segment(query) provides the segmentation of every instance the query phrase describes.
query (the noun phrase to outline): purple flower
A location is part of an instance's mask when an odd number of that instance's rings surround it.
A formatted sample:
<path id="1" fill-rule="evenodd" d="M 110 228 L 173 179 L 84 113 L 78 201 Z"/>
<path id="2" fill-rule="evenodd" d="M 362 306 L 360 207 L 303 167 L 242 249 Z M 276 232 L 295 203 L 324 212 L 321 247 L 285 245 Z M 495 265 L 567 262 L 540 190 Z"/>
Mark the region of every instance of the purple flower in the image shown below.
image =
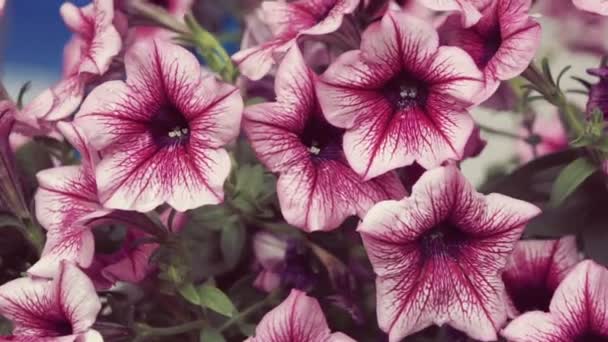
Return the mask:
<path id="1" fill-rule="evenodd" d="M 323 75 L 317 87 L 320 103 L 326 118 L 332 124 L 345 130 L 343 141 L 345 155 L 352 168 L 366 179 L 370 179 L 394 169 L 411 164 L 415 161 L 427 169 L 437 166 L 449 159 L 462 160 L 465 146 L 473 130 L 474 123 L 467 111 L 472 99 L 483 86 L 482 75 L 469 55 L 460 48 L 444 46 L 440 47 L 437 32 L 425 21 L 398 11 L 389 11 L 380 22 L 373 23 L 363 34 L 361 49 L 342 54 Z"/>
<path id="2" fill-rule="evenodd" d="M 317 300 L 298 290 L 292 290 L 289 296 L 279 305 L 265 315 L 257 326 L 254 336 L 247 339 L 245 342 L 354 342 L 353 339 L 341 333 L 331 333 L 322 310 Z"/>
<path id="3" fill-rule="evenodd" d="M 280 272 L 284 269 L 284 265 L 287 252 L 288 243 L 272 234 L 267 232 L 260 232 L 255 234 L 253 241 L 253 251 L 257 262 L 261 265 L 262 269 L 258 274 L 254 282 L 254 286 L 259 289 L 264 291 L 269 292 L 280 286 L 281 282 Z"/>
<path id="4" fill-rule="evenodd" d="M 506 80 L 516 77 L 526 69 L 532 60 L 540 44 L 541 26 L 529 17 L 529 12 L 532 0 L 505 0 L 503 1 L 493 1 L 483 8 L 480 20 L 474 25 L 468 28 L 462 28 L 459 13 L 448 17 L 439 29 L 440 39 L 443 44 L 462 48 L 471 55 L 477 66 L 484 72 L 485 89 L 475 97 L 476 103 L 482 102 L 494 93 L 502 80 Z"/>
<path id="5" fill-rule="evenodd" d="M 523 314 L 510 323 L 501 333 L 504 337 L 513 342 L 561 342 L 580 341 L 591 342 L 608 340 L 608 280 L 608 269 L 590 260 L 586 260 L 578 264 L 566 277 L 558 287 L 550 303 L 549 312 L 534 311 Z"/>
<path id="6" fill-rule="evenodd" d="M 253 80 L 258 80 L 268 73 L 274 64 L 279 61 L 286 52 L 296 43 L 296 39 L 301 35 L 322 35 L 334 32 L 339 28 L 345 15 L 353 13 L 359 4 L 359 0 L 298 0 L 287 3 L 280 1 L 265 1 L 261 6 L 261 16 L 269 27 L 273 37 L 257 46 L 242 50 L 233 55 L 233 59 L 243 74 Z"/>
<path id="7" fill-rule="evenodd" d="M 170 43 L 156 40 L 137 44 L 128 51 L 125 58 L 127 81 L 109 81 L 94 89 L 84 102 L 76 116 L 76 122 L 85 131 L 93 146 L 103 154 L 103 158 L 96 168 L 96 179 L 101 201 L 105 207 L 146 212 L 166 202 L 178 211 L 183 211 L 204 205 L 221 203 L 223 199 L 223 184 L 230 171 L 230 158 L 223 146 L 233 140 L 238 135 L 243 103 L 236 87 L 218 81 L 214 75 L 202 70 L 196 58 L 185 49 Z"/>
<path id="8" fill-rule="evenodd" d="M 529 240 L 517 242 L 510 258 L 502 274 L 502 278 L 511 304 L 513 317 L 525 312 L 536 310 L 548 311 L 550 301 L 558 286 L 568 273 L 581 259 L 576 247 L 576 239 L 573 235 L 556 240 Z"/>
<path id="9" fill-rule="evenodd" d="M 355 215 L 363 216 L 369 207 L 381 200 L 402 197 L 405 193 L 395 174 L 387 174 L 366 182 L 351 169 L 344 157 L 342 146 L 343 130 L 333 126 L 326 121 L 319 106 L 314 88 L 315 74 L 306 66 L 298 48 L 294 48 L 287 55 L 279 68 L 275 84 L 277 102 L 254 105 L 245 109 L 244 128 L 259 159 L 272 171 L 280 174 L 277 184 L 277 192 L 282 212 L 287 222 L 307 231 L 330 230 L 339 226 L 348 216 Z"/>
<path id="10" fill-rule="evenodd" d="M 604 117 L 608 117 L 608 68 L 604 65 L 602 65 L 598 68 L 593 68 L 586 71 L 591 75 L 596 76 L 600 79 L 596 84 L 592 85 L 589 91 L 589 96 L 586 111 L 590 113 L 597 109 L 601 111 L 604 115 Z"/>
<path id="11" fill-rule="evenodd" d="M 376 274 L 378 320 L 380 328 L 389 334 L 389 340 L 394 342 L 434 324 L 440 325 L 447 324 L 466 333 L 472 338 L 484 341 L 497 340 L 497 331 L 507 319 L 507 310 L 504 300 L 504 287 L 499 274 L 528 221 L 541 211 L 531 204 L 498 194 L 480 195 L 456 168 L 451 166 L 427 171 L 413 187 L 411 196 L 399 201 L 387 201 L 379 203 L 368 212 L 358 229 L 362 236 L 364 245 Z"/>
<path id="12" fill-rule="evenodd" d="M 101 335 L 96 331 L 91 329 L 101 308 L 101 305 L 92 283 L 78 267 L 70 263 L 64 262 L 60 264 L 57 277 L 52 280 L 22 278 L 11 281 L 0 287 L 0 314 L 12 321 L 14 325 L 13 336 L 7 337 L 12 341 L 79 342 L 103 342 Z"/>

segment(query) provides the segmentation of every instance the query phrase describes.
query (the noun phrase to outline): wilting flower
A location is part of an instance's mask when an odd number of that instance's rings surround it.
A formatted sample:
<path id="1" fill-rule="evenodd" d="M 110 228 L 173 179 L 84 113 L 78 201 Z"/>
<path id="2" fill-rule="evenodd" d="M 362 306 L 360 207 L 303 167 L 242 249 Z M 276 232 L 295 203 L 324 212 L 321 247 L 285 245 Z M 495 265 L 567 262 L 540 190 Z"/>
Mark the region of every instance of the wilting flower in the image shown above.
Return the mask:
<path id="1" fill-rule="evenodd" d="M 47 231 L 47 240 L 40 260 L 29 269 L 28 273 L 41 277 L 51 277 L 55 275 L 61 260 L 69 260 L 83 267 L 88 267 L 92 259 L 94 251 L 94 241 L 92 233 L 86 226 L 84 222 L 90 219 L 107 215 L 110 211 L 102 207 L 97 196 L 97 188 L 94 176 L 94 167 L 98 160 L 98 155 L 89 145 L 81 130 L 69 123 L 61 122 L 56 125 L 67 141 L 71 143 L 81 155 L 83 165 L 75 166 L 62 166 L 40 171 L 37 175 L 39 187 L 35 197 L 36 209 L 36 216 L 39 222 Z"/>
<path id="2" fill-rule="evenodd" d="M 25 341 L 100 342 L 104 340 L 97 331 L 91 329 L 101 308 L 100 301 L 90 280 L 74 264 L 64 262 L 60 264 L 57 277 L 52 280 L 36 280 L 29 278 L 20 278 L 7 283 L 0 287 L 0 313 L 14 324 L 14 330 L 8 340 L 13 341 Z"/>
<path id="3" fill-rule="evenodd" d="M 507 319 L 507 309 L 503 299 L 504 287 L 499 274 L 527 222 L 539 213 L 539 209 L 531 204 L 498 194 L 480 195 L 455 167 L 441 167 L 425 173 L 414 186 L 411 196 L 399 201 L 387 201 L 379 203 L 370 210 L 358 228 L 377 277 L 377 314 L 380 328 L 389 334 L 390 341 L 397 341 L 434 323 L 438 325 L 447 324 L 466 333 L 472 338 L 484 341 L 497 340 L 496 332 Z"/>
<path id="4" fill-rule="evenodd" d="M 94 272 L 98 273 L 95 284 L 102 283 L 106 283 L 104 287 L 108 287 L 119 281 L 123 281 L 133 283 L 137 283 L 143 280 L 152 272 L 156 270 L 156 265 L 150 262 L 150 259 L 153 254 L 161 246 L 156 242 L 148 241 L 155 237 L 139 229 L 137 224 L 127 225 L 126 235 L 119 249 L 113 253 L 109 254 L 96 253 L 93 262 L 94 269 L 86 271 L 90 274 Z M 176 213 L 170 228 L 168 224 L 169 209 L 161 215 L 161 219 L 165 226 L 169 228 L 172 233 L 180 232 L 187 220 L 187 215 L 183 213 Z M 104 279 L 99 281 L 99 275 Z"/>
<path id="5" fill-rule="evenodd" d="M 601 0 L 572 0 L 573 4 L 580 9 L 586 11 L 599 14 L 601 15 L 608 16 L 608 2 Z"/>
<path id="6" fill-rule="evenodd" d="M 342 149 L 342 141 L 343 131 L 327 123 L 319 107 L 314 87 L 315 75 L 305 64 L 298 48 L 294 48 L 287 55 L 279 68 L 275 84 L 277 102 L 259 104 L 246 108 L 245 113 L 244 128 L 259 159 L 272 171 L 280 174 L 277 184 L 277 192 L 283 214 L 287 222 L 308 231 L 329 230 L 338 227 L 348 216 L 355 215 L 363 216 L 370 206 L 381 200 L 402 197 L 404 192 L 396 176 L 391 173 L 366 182 L 347 165 Z"/>
<path id="7" fill-rule="evenodd" d="M 103 75 L 108 69 L 113 58 L 120 52 L 122 45 L 121 37 L 113 23 L 114 15 L 114 9 L 113 0 L 96 0 L 85 7 L 79 8 L 70 3 L 64 3 L 60 10 L 65 23 L 74 34 L 64 51 L 64 67 L 62 80 L 39 95 L 20 112 L 19 119 L 35 127 L 39 127 L 39 121 L 54 121 L 66 118 L 74 112 L 80 104 L 85 92 L 85 85 L 97 76 Z"/>
<path id="8" fill-rule="evenodd" d="M 223 184 L 230 171 L 230 158 L 222 146 L 234 139 L 238 135 L 243 103 L 237 89 L 230 85 L 219 82 L 212 74 L 202 70 L 196 58 L 184 48 L 167 42 L 155 40 L 137 44 L 128 51 L 125 58 L 127 81 L 109 81 L 94 89 L 84 102 L 75 119 L 90 139 L 93 146 L 102 152 L 103 158 L 96 169 L 96 179 L 101 201 L 106 207 L 147 212 L 166 202 L 180 212 L 207 204 L 216 204 L 223 200 Z"/>
<path id="9" fill-rule="evenodd" d="M 360 0 L 319 0 L 315 1 L 305 0 L 298 0 L 289 3 L 277 1 L 266 1 L 262 3 L 261 14 L 272 33 L 272 38 L 260 45 L 243 50 L 233 55 L 233 59 L 239 67 L 240 71 L 249 78 L 255 80 L 260 79 L 269 72 L 273 65 L 296 43 L 296 39 L 301 35 L 322 35 L 334 32 L 340 27 L 344 16 L 353 12 L 357 7 Z"/>
<path id="10" fill-rule="evenodd" d="M 316 299 L 309 297 L 305 293 L 298 290 L 292 290 L 289 296 L 279 305 L 265 315 L 257 326 L 254 336 L 247 339 L 246 342 L 345 342 L 355 341 L 353 339 L 341 333 L 331 333 L 322 310 Z"/>
<path id="11" fill-rule="evenodd" d="M 462 25 L 465 27 L 469 27 L 474 25 L 479 21 L 482 16 L 480 10 L 487 6 L 493 0 L 417 0 L 423 5 L 435 11 L 456 11 L 462 13 Z"/>
<path id="12" fill-rule="evenodd" d="M 7 210 L 19 216 L 25 216 L 28 212 L 28 208 L 24 199 L 17 171 L 13 152 L 9 142 L 9 137 L 15 123 L 15 114 L 17 110 L 14 104 L 9 100 L 0 100 L 0 210 Z"/>
<path id="13" fill-rule="evenodd" d="M 534 311 L 523 314 L 513 321 L 502 331 L 502 335 L 510 341 L 517 342 L 535 342 L 604 341 L 608 340 L 608 286 L 608 269 L 590 260 L 586 260 L 580 263 L 569 273 L 556 290 L 550 304 L 549 312 Z"/>
<path id="14" fill-rule="evenodd" d="M 548 311 L 551 299 L 558 286 L 568 273 L 580 260 L 576 245 L 576 239 L 573 235 L 556 240 L 529 240 L 517 242 L 510 258 L 502 274 L 502 278 L 513 310 L 512 315 L 516 316 L 522 313 L 535 310 Z"/>
<path id="15" fill-rule="evenodd" d="M 344 136 L 344 151 L 351 167 L 367 180 L 393 169 L 411 164 L 415 161 L 427 169 L 437 166 L 449 159 L 462 160 L 465 146 L 473 130 L 473 121 L 467 111 L 473 97 L 483 86 L 482 75 L 469 55 L 460 48 L 444 46 L 440 47 L 437 32 L 425 21 L 398 11 L 389 11 L 380 22 L 373 23 L 363 34 L 361 49 L 342 54 L 323 75 L 317 87 L 321 107 L 328 121 L 335 126 L 346 129 Z"/>
<path id="16" fill-rule="evenodd" d="M 506 80 L 516 77 L 526 69 L 532 60 L 540 44 L 541 26 L 529 17 L 529 12 L 532 0 L 506 0 L 504 1 L 493 1 L 482 10 L 482 16 L 478 23 L 468 28 L 462 28 L 458 14 L 448 17 L 439 29 L 440 37 L 442 44 L 460 47 L 470 54 L 476 64 L 484 72 L 485 90 L 475 97 L 477 103 L 486 99 L 494 93 L 502 80 Z"/>
<path id="17" fill-rule="evenodd" d="M 567 133 L 557 113 L 556 114 L 548 116 L 537 117 L 532 127 L 532 131 L 533 137 L 528 137 L 528 140 L 533 139 L 538 139 L 538 143 L 535 145 L 536 153 L 536 157 L 545 155 L 564 150 L 569 146 L 569 141 Z M 517 145 L 517 153 L 521 162 L 525 163 L 530 161 L 535 158 L 534 149 L 527 141 L 522 140 L 518 140 Z M 528 131 L 522 128 L 520 132 L 525 135 Z"/>

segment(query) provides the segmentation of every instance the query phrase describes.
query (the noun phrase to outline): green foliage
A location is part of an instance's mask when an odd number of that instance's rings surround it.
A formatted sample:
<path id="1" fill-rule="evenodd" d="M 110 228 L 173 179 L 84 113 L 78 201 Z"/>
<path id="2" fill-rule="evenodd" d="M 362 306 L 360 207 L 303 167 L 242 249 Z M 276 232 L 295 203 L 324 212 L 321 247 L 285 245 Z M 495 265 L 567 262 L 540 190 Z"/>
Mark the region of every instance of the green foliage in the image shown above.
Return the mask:
<path id="1" fill-rule="evenodd" d="M 200 342 L 225 342 L 226 340 L 220 332 L 211 328 L 205 328 L 205 329 L 201 331 L 200 338 Z"/>
<path id="2" fill-rule="evenodd" d="M 585 180 L 598 170 L 597 165 L 585 157 L 580 157 L 565 167 L 560 173 L 554 183 L 551 195 L 550 204 L 554 207 L 559 207 L 569 195 L 571 195 Z"/>
<path id="3" fill-rule="evenodd" d="M 222 291 L 218 288 L 214 286 L 203 284 L 197 290 L 201 307 L 202 306 L 208 308 L 218 313 L 228 317 L 231 317 L 236 314 L 237 311 L 229 297 Z"/>

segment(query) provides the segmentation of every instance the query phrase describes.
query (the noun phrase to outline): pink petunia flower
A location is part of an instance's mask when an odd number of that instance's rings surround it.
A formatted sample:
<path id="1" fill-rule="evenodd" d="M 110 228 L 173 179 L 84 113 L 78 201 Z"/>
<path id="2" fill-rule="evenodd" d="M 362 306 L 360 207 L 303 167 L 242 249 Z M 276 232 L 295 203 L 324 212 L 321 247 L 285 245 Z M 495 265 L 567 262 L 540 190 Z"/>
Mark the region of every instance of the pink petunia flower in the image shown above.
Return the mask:
<path id="1" fill-rule="evenodd" d="M 461 12 L 462 20 L 462 25 L 465 27 L 470 27 L 476 24 L 481 18 L 483 14 L 479 11 L 489 5 L 494 0 L 417 0 L 421 4 L 435 11 L 454 11 Z"/>
<path id="2" fill-rule="evenodd" d="M 325 72 L 317 86 L 321 107 L 329 123 L 346 130 L 343 141 L 345 154 L 352 168 L 367 180 L 391 170 L 417 162 L 427 169 L 435 167 L 449 159 L 462 160 L 465 146 L 473 130 L 474 123 L 467 111 L 473 97 L 483 86 L 482 75 L 469 55 L 458 47 L 439 46 L 438 34 L 427 22 L 401 12 L 389 11 L 380 22 L 373 23 L 363 34 L 361 49 L 344 53 Z"/>
<path id="3" fill-rule="evenodd" d="M 608 340 L 608 280 L 608 269 L 590 260 L 586 260 L 580 263 L 569 273 L 556 290 L 550 304 L 549 312 L 534 311 L 523 314 L 510 323 L 501 333 L 504 337 L 513 342 L 566 342 L 583 341 L 587 342 Z"/>
<path id="4" fill-rule="evenodd" d="M 564 150 L 569 146 L 569 142 L 568 135 L 557 113 L 553 115 L 544 117 L 538 117 L 535 121 L 532 127 L 532 133 L 538 136 L 540 141 L 536 146 L 536 157 L 541 156 Z M 517 142 L 517 154 L 522 163 L 528 162 L 535 158 L 533 149 L 529 143 L 520 139 Z M 528 132 L 522 128 L 521 133 L 525 135 Z"/>
<path id="5" fill-rule="evenodd" d="M 578 8 L 585 11 L 599 14 L 604 16 L 608 16 L 608 3 L 603 0 L 572 0 L 573 4 Z"/>
<path id="6" fill-rule="evenodd" d="M 279 305 L 265 315 L 257 326 L 254 336 L 247 339 L 245 342 L 354 342 L 353 339 L 341 333 L 331 333 L 323 312 L 319 304 L 316 299 L 309 297 L 305 293 L 298 290 L 292 290 L 289 296 Z"/>
<path id="7" fill-rule="evenodd" d="M 360 0 L 297 0 L 289 3 L 278 1 L 265 1 L 261 6 L 261 16 L 269 27 L 273 37 L 257 46 L 242 50 L 233 55 L 233 59 L 243 74 L 253 80 L 258 80 L 268 73 L 274 64 L 279 61 L 286 52 L 296 43 L 296 39 L 301 35 L 322 35 L 334 32 L 341 26 L 344 16 L 354 12 L 358 5 Z"/>
<path id="8" fill-rule="evenodd" d="M 294 48 L 287 55 L 279 68 L 275 84 L 277 102 L 259 104 L 246 108 L 245 113 L 244 128 L 259 159 L 273 172 L 279 173 L 277 192 L 282 212 L 287 222 L 308 231 L 329 230 L 336 228 L 349 216 L 355 215 L 363 216 L 369 207 L 381 200 L 402 197 L 405 193 L 395 174 L 387 174 L 366 182 L 347 165 L 342 149 L 342 139 L 343 131 L 327 123 L 319 106 L 314 88 L 315 74 L 306 66 L 298 48 Z"/>
<path id="9" fill-rule="evenodd" d="M 218 81 L 212 74 L 202 70 L 196 58 L 183 48 L 165 41 L 154 40 L 140 43 L 127 52 L 125 59 L 127 81 L 109 81 L 94 89 L 84 102 L 75 119 L 90 139 L 93 146 L 102 152 L 103 158 L 96 169 L 96 178 L 101 201 L 105 207 L 146 212 L 166 202 L 178 211 L 184 211 L 204 205 L 220 203 L 223 199 L 223 184 L 230 171 L 230 158 L 223 146 L 234 139 L 238 135 L 243 104 L 237 88 Z"/>
<path id="10" fill-rule="evenodd" d="M 27 271 L 31 274 L 40 277 L 53 277 L 61 260 L 70 260 L 85 268 L 89 266 L 92 260 L 94 251 L 94 241 L 92 233 L 85 223 L 88 220 L 104 216 L 112 211 L 102 207 L 98 197 L 96 182 L 94 176 L 94 169 L 99 159 L 97 152 L 92 149 L 82 131 L 71 123 L 59 122 L 56 126 L 63 136 L 80 152 L 83 164 L 76 166 L 62 166 L 40 171 L 37 175 L 39 187 L 35 196 L 36 210 L 36 216 L 39 222 L 47 231 L 47 240 L 40 260 Z"/>
<path id="11" fill-rule="evenodd" d="M 64 262 L 59 265 L 59 272 L 56 278 L 52 280 L 36 280 L 29 278 L 21 278 L 8 282 L 0 287 L 0 314 L 12 321 L 14 325 L 13 335 L 7 338 L 12 341 L 79 342 L 100 342 L 104 340 L 99 333 L 91 328 L 101 308 L 101 304 L 91 281 L 74 264 Z"/>
<path id="12" fill-rule="evenodd" d="M 550 301 L 558 286 L 568 273 L 581 259 L 576 246 L 576 238 L 572 235 L 556 240 L 529 240 L 517 242 L 513 252 L 502 274 L 502 278 L 510 301 L 511 311 L 511 316 L 515 317 L 522 313 L 535 310 L 548 311 Z"/>
<path id="13" fill-rule="evenodd" d="M 109 69 L 112 59 L 120 52 L 122 45 L 122 39 L 113 22 L 115 16 L 113 0 L 96 0 L 89 5 L 79 8 L 70 3 L 63 4 L 60 10 L 65 23 L 73 33 L 73 37 L 66 46 L 64 52 L 64 67 L 62 80 L 39 95 L 20 112 L 19 120 L 36 127 L 40 125 L 39 121 L 57 121 L 67 117 L 77 110 L 84 96 L 86 84 L 96 77 L 102 75 Z"/>
<path id="14" fill-rule="evenodd" d="M 411 196 L 399 201 L 387 201 L 379 203 L 370 210 L 359 226 L 364 245 L 376 274 L 378 320 L 380 328 L 389 334 L 389 341 L 395 342 L 432 324 L 442 325 L 447 324 L 468 334 L 471 338 L 484 341 L 497 340 L 497 331 L 507 319 L 507 308 L 504 301 L 504 287 L 499 274 L 528 221 L 541 212 L 534 205 L 498 194 L 482 195 L 476 192 L 472 186 L 455 167 L 450 166 L 427 171 L 413 187 Z"/>
<path id="15" fill-rule="evenodd" d="M 497 89 L 501 81 L 516 77 L 526 69 L 532 60 L 540 44 L 541 26 L 529 16 L 531 0 L 506 0 L 504 1 L 493 1 L 482 10 L 482 17 L 475 25 L 468 28 L 462 28 L 459 18 L 459 14 L 449 16 L 439 28 L 440 40 L 443 45 L 457 46 L 469 53 L 477 65 L 484 73 L 485 89 L 475 97 L 475 102 L 479 103 L 491 96 Z"/>

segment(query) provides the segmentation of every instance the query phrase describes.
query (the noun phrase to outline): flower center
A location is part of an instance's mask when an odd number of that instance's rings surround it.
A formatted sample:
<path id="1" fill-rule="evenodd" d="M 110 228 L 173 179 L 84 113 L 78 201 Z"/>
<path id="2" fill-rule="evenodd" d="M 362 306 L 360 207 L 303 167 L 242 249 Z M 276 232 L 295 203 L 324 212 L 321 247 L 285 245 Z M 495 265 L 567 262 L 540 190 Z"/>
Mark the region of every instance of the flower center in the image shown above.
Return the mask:
<path id="1" fill-rule="evenodd" d="M 476 54 L 474 52 L 472 55 L 475 62 L 478 67 L 483 68 L 489 63 L 491 59 L 495 56 L 502 44 L 502 35 L 500 31 L 500 27 L 497 25 L 488 32 L 486 34 L 482 35 L 483 39 L 483 50 Z"/>
<path id="2" fill-rule="evenodd" d="M 597 334 L 593 332 L 588 332 L 576 338 L 572 341 L 577 342 L 608 342 L 608 336 L 604 336 Z"/>
<path id="3" fill-rule="evenodd" d="M 417 106 L 423 107 L 426 103 L 428 95 L 428 85 L 424 82 L 414 77 L 407 73 L 401 73 L 387 82 L 384 86 L 383 91 L 384 95 L 386 98 L 396 110 L 402 110 Z"/>
<path id="4" fill-rule="evenodd" d="M 280 274 L 282 284 L 288 286 L 303 290 L 308 290 L 317 282 L 317 275 L 310 262 L 311 258 L 311 252 L 309 248 L 296 240 L 288 240 L 287 248 L 285 256 L 284 268 Z"/>
<path id="5" fill-rule="evenodd" d="M 170 0 L 149 0 L 149 2 L 157 6 L 167 9 L 169 8 Z"/>
<path id="6" fill-rule="evenodd" d="M 163 105 L 151 119 L 149 122 L 149 130 L 152 136 L 153 141 L 159 146 L 179 145 L 187 143 L 189 139 L 190 129 L 188 121 L 180 111 L 172 105 Z"/>
<path id="7" fill-rule="evenodd" d="M 468 237 L 466 233 L 450 222 L 443 222 L 424 233 L 419 239 L 420 248 L 425 257 L 446 256 L 457 257 L 462 247 L 466 244 Z"/>
<path id="8" fill-rule="evenodd" d="M 73 328 L 71 322 L 65 320 L 61 320 L 60 321 L 52 322 L 53 326 L 52 330 L 56 333 L 57 333 L 57 336 L 61 336 L 72 335 L 73 333 Z"/>
<path id="9" fill-rule="evenodd" d="M 543 311 L 549 311 L 550 302 L 554 292 L 541 284 L 522 283 L 521 280 L 509 280 L 506 274 L 503 274 L 503 279 L 505 283 L 507 292 L 517 310 L 521 313 L 538 310 Z"/>
<path id="10" fill-rule="evenodd" d="M 300 137 L 301 142 L 306 146 L 313 160 L 334 160 L 339 159 L 342 155 L 342 138 L 344 130 L 335 127 L 329 124 L 322 116 L 322 114 L 318 114 L 312 116 L 308 121 Z"/>

